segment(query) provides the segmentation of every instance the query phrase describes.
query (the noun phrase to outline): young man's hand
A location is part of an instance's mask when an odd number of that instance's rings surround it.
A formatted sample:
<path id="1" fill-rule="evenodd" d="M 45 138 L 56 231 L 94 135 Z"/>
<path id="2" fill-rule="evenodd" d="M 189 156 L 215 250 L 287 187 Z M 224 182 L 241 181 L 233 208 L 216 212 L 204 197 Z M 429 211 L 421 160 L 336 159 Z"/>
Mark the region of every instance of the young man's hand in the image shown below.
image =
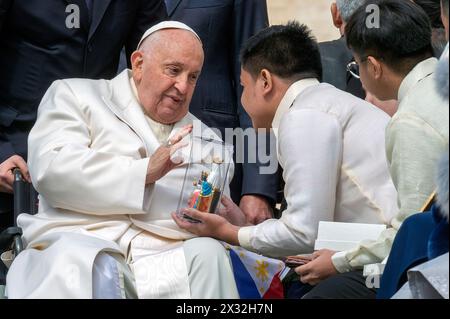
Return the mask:
<path id="1" fill-rule="evenodd" d="M 184 218 L 179 216 L 175 213 L 172 213 L 172 217 L 176 223 L 180 228 L 185 230 L 200 237 L 209 237 L 224 241 L 232 245 L 239 245 L 238 235 L 239 227 L 231 224 L 223 217 L 215 214 L 203 213 L 194 209 L 187 209 L 181 212 L 187 216 L 195 220 L 199 221 L 199 223 L 194 223 Z"/>
<path id="2" fill-rule="evenodd" d="M 300 277 L 301 282 L 305 284 L 316 285 L 322 281 L 338 273 L 332 262 L 332 256 L 337 252 L 329 250 L 321 250 L 313 253 L 313 260 L 307 264 L 296 268 L 295 271 Z"/>

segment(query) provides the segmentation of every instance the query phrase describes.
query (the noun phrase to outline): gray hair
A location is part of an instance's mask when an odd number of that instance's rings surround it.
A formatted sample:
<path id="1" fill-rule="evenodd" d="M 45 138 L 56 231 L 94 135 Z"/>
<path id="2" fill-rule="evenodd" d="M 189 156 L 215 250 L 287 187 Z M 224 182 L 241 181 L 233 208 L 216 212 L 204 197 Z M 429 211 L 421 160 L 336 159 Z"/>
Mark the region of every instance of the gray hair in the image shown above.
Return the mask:
<path id="1" fill-rule="evenodd" d="M 437 90 L 443 99 L 448 100 L 449 100 L 449 46 L 448 44 L 442 55 L 436 70 L 435 74 L 436 82 L 436 86 Z"/>
<path id="2" fill-rule="evenodd" d="M 437 197 L 437 205 L 439 206 L 441 214 L 449 221 L 449 161 L 449 155 L 448 150 L 444 156 L 440 161 L 438 167 L 437 186 L 438 184 Z"/>
<path id="3" fill-rule="evenodd" d="M 344 22 L 346 23 L 356 11 L 357 9 L 366 3 L 366 0 L 336 0 L 337 7 Z"/>
<path id="4" fill-rule="evenodd" d="M 441 214 L 449 221 L 449 155 L 449 151 L 447 150 L 444 156 L 439 163 L 438 168 L 438 173 L 436 182 L 438 187 L 437 192 L 437 203 L 440 209 Z M 436 79 L 437 89 L 440 94 L 442 98 L 448 101 L 449 97 L 449 45 L 448 45 L 442 56 L 438 65 L 436 72 Z"/>

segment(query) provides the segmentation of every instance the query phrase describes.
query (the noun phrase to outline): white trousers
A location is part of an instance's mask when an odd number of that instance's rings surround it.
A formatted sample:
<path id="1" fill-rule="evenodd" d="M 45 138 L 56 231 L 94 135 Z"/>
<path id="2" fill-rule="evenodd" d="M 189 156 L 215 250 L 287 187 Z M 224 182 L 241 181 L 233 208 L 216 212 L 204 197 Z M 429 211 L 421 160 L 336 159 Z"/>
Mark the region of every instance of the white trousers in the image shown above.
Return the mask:
<path id="1" fill-rule="evenodd" d="M 183 245 L 183 247 L 188 274 L 191 297 L 195 299 L 238 299 L 239 296 L 235 282 L 229 255 L 225 248 L 216 240 L 209 238 L 196 238 L 186 241 Z M 137 298 L 136 290 L 134 280 L 134 275 L 122 257 L 118 255 L 104 253 L 100 253 L 95 260 L 93 271 L 93 299 L 114 299 Z"/>

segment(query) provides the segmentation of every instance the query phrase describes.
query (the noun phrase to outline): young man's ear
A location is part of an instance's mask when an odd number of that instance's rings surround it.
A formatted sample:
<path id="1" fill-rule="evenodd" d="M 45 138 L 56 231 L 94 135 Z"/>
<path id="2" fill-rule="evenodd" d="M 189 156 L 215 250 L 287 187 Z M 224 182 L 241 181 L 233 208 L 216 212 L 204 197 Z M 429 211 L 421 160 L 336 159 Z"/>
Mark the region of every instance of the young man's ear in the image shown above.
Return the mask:
<path id="1" fill-rule="evenodd" d="M 260 74 L 260 82 L 263 95 L 265 96 L 270 93 L 272 92 L 273 86 L 273 78 L 271 73 L 267 69 L 263 69 Z"/>
<path id="2" fill-rule="evenodd" d="M 370 56 L 367 59 L 367 63 L 369 72 L 371 72 L 373 78 L 377 80 L 379 80 L 383 75 L 383 64 L 377 58 Z"/>
<path id="3" fill-rule="evenodd" d="M 333 21 L 334 26 L 338 29 L 341 30 L 342 27 L 344 23 L 340 14 L 339 10 L 338 10 L 336 2 L 333 2 L 331 5 L 331 13 Z"/>

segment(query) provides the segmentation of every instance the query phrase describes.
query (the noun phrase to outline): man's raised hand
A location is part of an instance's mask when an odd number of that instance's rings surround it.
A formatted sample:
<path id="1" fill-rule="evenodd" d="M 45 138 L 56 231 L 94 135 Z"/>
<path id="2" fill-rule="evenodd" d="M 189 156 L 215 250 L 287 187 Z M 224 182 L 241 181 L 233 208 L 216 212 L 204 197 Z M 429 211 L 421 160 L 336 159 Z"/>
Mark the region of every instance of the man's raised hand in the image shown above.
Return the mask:
<path id="1" fill-rule="evenodd" d="M 183 163 L 183 159 L 178 157 L 172 157 L 175 152 L 188 145 L 181 141 L 192 132 L 193 127 L 192 125 L 188 125 L 183 128 L 169 140 L 167 144 L 162 146 L 157 149 L 155 153 L 151 156 L 147 170 L 146 185 L 154 183 L 166 175 L 172 170 L 182 165 Z"/>

